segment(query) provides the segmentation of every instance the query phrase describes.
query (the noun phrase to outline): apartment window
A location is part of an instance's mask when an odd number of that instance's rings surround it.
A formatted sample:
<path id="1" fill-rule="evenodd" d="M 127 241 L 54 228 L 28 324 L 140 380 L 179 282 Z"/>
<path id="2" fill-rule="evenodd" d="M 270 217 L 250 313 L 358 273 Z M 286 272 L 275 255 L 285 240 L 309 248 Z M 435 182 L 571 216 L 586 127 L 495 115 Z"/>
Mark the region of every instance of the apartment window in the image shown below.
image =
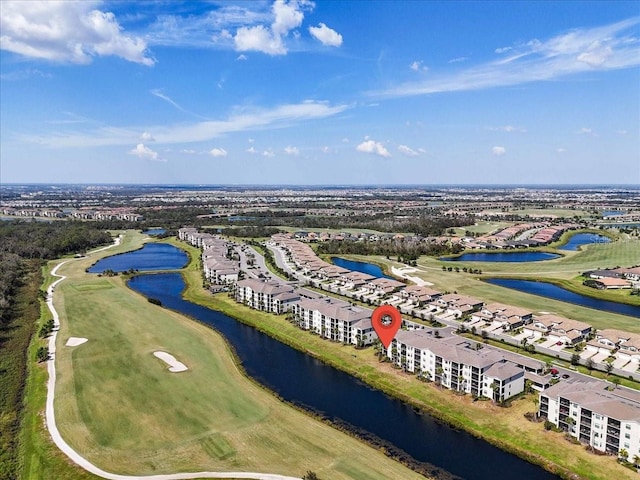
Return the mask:
<path id="1" fill-rule="evenodd" d="M 629 433 L 625 433 L 625 437 L 626 439 L 630 439 L 630 435 Z"/>
<path id="2" fill-rule="evenodd" d="M 625 429 L 630 430 L 631 428 L 632 427 L 628 424 L 626 424 L 625 427 Z"/>
<path id="3" fill-rule="evenodd" d="M 630 445 L 628 444 L 630 443 L 624 443 L 624 448 L 627 449 L 628 449 Z"/>

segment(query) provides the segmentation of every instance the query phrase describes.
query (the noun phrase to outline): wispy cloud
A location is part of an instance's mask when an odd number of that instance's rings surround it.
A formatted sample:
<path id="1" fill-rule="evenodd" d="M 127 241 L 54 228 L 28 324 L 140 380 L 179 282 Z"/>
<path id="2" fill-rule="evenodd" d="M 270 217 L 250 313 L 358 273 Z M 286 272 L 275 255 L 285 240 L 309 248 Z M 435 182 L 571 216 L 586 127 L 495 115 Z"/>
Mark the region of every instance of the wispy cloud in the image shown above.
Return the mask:
<path id="1" fill-rule="evenodd" d="M 523 127 L 508 125 L 504 125 L 506 126 L 488 127 L 487 128 L 488 130 L 493 131 L 500 131 L 510 133 L 526 133 L 527 129 Z"/>
<path id="2" fill-rule="evenodd" d="M 163 100 L 168 103 L 174 107 L 178 110 L 186 114 L 202 119 L 206 120 L 206 118 L 193 112 L 187 110 L 180 105 L 168 96 L 163 93 L 161 89 L 154 89 L 149 92 L 153 95 Z"/>
<path id="3" fill-rule="evenodd" d="M 409 68 L 414 71 L 419 72 L 417 71 L 421 71 L 425 72 L 429 70 L 429 68 L 423 64 L 423 61 L 414 61 L 410 64 Z"/>
<path id="4" fill-rule="evenodd" d="M 538 81 L 547 81 L 579 73 L 622 69 L 640 65 L 640 39 L 637 35 L 637 26 L 640 22 L 640 16 L 597 28 L 579 29 L 557 36 L 545 41 L 534 39 L 522 45 L 498 49 L 503 53 L 508 53 L 507 57 L 452 73 L 433 73 L 422 81 L 406 83 L 384 90 L 369 92 L 369 95 L 381 97 L 394 97 L 423 95 L 444 92 L 476 90 L 516 85 Z"/>
<path id="5" fill-rule="evenodd" d="M 45 135 L 22 135 L 23 140 L 51 147 L 82 147 L 137 144 L 144 132 L 153 132 L 153 137 L 158 144 L 190 143 L 208 141 L 229 133 L 286 127 L 306 121 L 334 116 L 348 109 L 348 105 L 331 105 L 324 102 L 307 101 L 295 104 L 284 104 L 271 109 L 255 110 L 243 110 L 230 116 L 226 120 L 206 121 L 188 124 L 161 125 L 138 127 L 106 127 L 86 132 L 58 132 Z"/>
<path id="6" fill-rule="evenodd" d="M 92 1 L 72 2 L 63 2 L 13 1 L 3 0 L 0 18 L 0 49 L 10 51 L 29 58 L 36 58 L 56 62 L 80 64 L 89 64 L 96 56 L 117 56 L 129 61 L 149 66 L 154 65 L 155 61 L 148 53 L 146 41 L 142 38 L 125 34 L 113 13 L 97 9 L 101 2 Z"/>
<path id="7" fill-rule="evenodd" d="M 410 157 L 414 157 L 420 155 L 420 152 L 413 149 L 405 145 L 399 145 L 398 147 L 398 151 L 399 151 L 403 154 Z"/>

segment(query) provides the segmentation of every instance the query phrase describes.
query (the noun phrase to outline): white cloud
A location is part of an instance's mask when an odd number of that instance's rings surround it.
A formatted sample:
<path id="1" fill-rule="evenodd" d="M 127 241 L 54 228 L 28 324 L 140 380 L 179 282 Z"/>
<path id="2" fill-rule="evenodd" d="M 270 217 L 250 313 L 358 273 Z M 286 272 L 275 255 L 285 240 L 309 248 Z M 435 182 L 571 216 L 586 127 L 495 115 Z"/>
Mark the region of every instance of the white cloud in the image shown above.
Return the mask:
<path id="1" fill-rule="evenodd" d="M 325 147 L 322 147 L 321 151 L 326 154 L 327 154 L 331 153 L 331 148 L 327 146 L 323 146 Z"/>
<path id="2" fill-rule="evenodd" d="M 275 154 L 272 149 L 266 149 L 268 150 L 264 150 L 262 154 L 263 156 L 271 158 L 275 157 Z"/>
<path id="3" fill-rule="evenodd" d="M 221 148 L 212 148 L 214 149 L 210 150 L 209 154 L 214 157 L 226 157 L 228 153 L 225 149 Z"/>
<path id="4" fill-rule="evenodd" d="M 510 53 L 503 58 L 455 72 L 429 76 L 423 80 L 402 84 L 386 90 L 370 92 L 372 96 L 394 97 L 422 95 L 445 92 L 476 90 L 517 85 L 531 82 L 548 81 L 585 72 L 612 70 L 630 68 L 640 65 L 640 38 L 634 37 L 629 31 L 640 23 L 640 17 L 635 17 L 615 23 L 598 27 L 574 30 L 543 41 L 535 39 L 524 44 L 497 50 Z"/>
<path id="5" fill-rule="evenodd" d="M 293 146 L 288 146 L 284 148 L 284 152 L 289 155 L 297 155 L 299 154 L 299 150 L 297 147 Z"/>
<path id="6" fill-rule="evenodd" d="M 415 61 L 410 64 L 409 68 L 414 71 L 421 71 L 425 72 L 429 70 L 429 68 L 428 67 L 424 65 L 422 61 Z"/>
<path id="7" fill-rule="evenodd" d="M 159 156 L 159 154 L 143 144 L 139 143 L 136 147 L 129 151 L 128 153 L 142 159 L 157 161 L 163 160 Z"/>
<path id="8" fill-rule="evenodd" d="M 391 155 L 384 145 L 382 143 L 369 139 L 365 136 L 365 140 L 356 147 L 356 150 L 362 152 L 375 154 L 384 157 L 391 157 Z"/>
<path id="9" fill-rule="evenodd" d="M 242 110 L 238 109 L 236 113 L 223 120 L 148 126 L 144 130 L 153 132 L 157 143 L 162 144 L 189 143 L 209 141 L 225 134 L 286 127 L 310 120 L 325 118 L 339 114 L 347 109 L 347 105 L 330 105 L 324 102 L 305 101 L 297 104 L 286 104 L 263 110 Z M 65 147 L 82 147 L 132 144 L 139 141 L 141 127 L 104 127 L 99 129 L 82 133 L 72 132 L 49 132 L 45 135 L 37 134 L 20 136 L 25 141 L 56 148 Z"/>
<path id="10" fill-rule="evenodd" d="M 243 26 L 238 28 L 234 37 L 235 49 L 239 51 L 257 51 L 272 55 L 283 55 L 287 53 L 287 49 L 283 41 L 290 31 L 300 26 L 304 18 L 303 7 L 313 8 L 313 3 L 304 0 L 296 1 L 276 0 L 272 6 L 273 22 L 269 27 L 262 24 L 250 26 Z"/>
<path id="11" fill-rule="evenodd" d="M 243 27 L 239 28 L 234 38 L 235 42 L 236 50 L 241 51 L 257 51 L 272 55 L 282 55 L 288 53 L 282 42 L 281 38 L 276 36 L 272 35 L 271 31 L 262 25 L 251 27 Z"/>
<path id="12" fill-rule="evenodd" d="M 627 130 L 619 130 L 616 132 L 620 135 L 626 135 L 630 132 Z"/>
<path id="13" fill-rule="evenodd" d="M 318 27 L 309 26 L 309 31 L 311 35 L 322 43 L 323 45 L 337 47 L 341 46 L 343 39 L 339 33 L 332 29 L 328 27 L 323 23 L 319 23 Z"/>
<path id="14" fill-rule="evenodd" d="M 247 60 L 247 56 L 243 54 L 241 54 L 235 59 L 238 61 L 245 61 Z"/>
<path id="15" fill-rule="evenodd" d="M 556 152 L 559 153 L 565 153 L 567 149 L 560 147 L 556 149 Z"/>
<path id="16" fill-rule="evenodd" d="M 594 136 L 594 137 L 598 135 L 590 128 L 583 127 L 575 133 L 581 135 Z"/>
<path id="17" fill-rule="evenodd" d="M 245 151 L 248 153 L 252 154 L 256 154 L 257 152 L 257 150 L 252 146 L 250 147 Z"/>
<path id="18" fill-rule="evenodd" d="M 509 125 L 505 125 L 507 126 L 489 127 L 488 128 L 489 130 L 494 131 L 501 131 L 509 133 L 517 132 L 520 133 L 526 133 L 528 129 L 521 127 Z"/>
<path id="19" fill-rule="evenodd" d="M 419 152 L 415 150 L 414 150 L 409 147 L 405 145 L 399 145 L 398 147 L 398 151 L 399 151 L 404 154 L 404 155 L 413 157 L 414 156 L 418 156 Z"/>
<path id="20" fill-rule="evenodd" d="M 142 38 L 125 35 L 114 14 L 95 9 L 101 2 L 89 1 L 76 2 L 64 1 L 11 1 L 3 0 L 0 18 L 0 49 L 10 51 L 26 57 L 80 64 L 90 64 L 95 56 L 117 56 L 129 61 L 149 66 L 154 65 L 155 60 L 148 55 L 146 42 Z"/>
<path id="21" fill-rule="evenodd" d="M 144 131 L 140 136 L 140 140 L 143 142 L 151 142 L 155 141 L 151 133 Z"/>
<path id="22" fill-rule="evenodd" d="M 190 154 L 192 155 L 197 153 L 197 151 L 192 149 L 183 149 L 181 153 Z"/>
<path id="23" fill-rule="evenodd" d="M 348 143 L 350 142 L 349 138 L 346 137 L 342 139 L 342 143 Z"/>
<path id="24" fill-rule="evenodd" d="M 501 146 L 494 146 L 492 149 L 492 154 L 496 156 L 503 156 L 506 152 L 506 151 L 505 147 Z"/>
<path id="25" fill-rule="evenodd" d="M 464 57 L 457 57 L 452 59 L 447 62 L 449 63 L 456 63 L 463 62 L 469 59 L 469 57 L 468 57 L 462 56 Z"/>
<path id="26" fill-rule="evenodd" d="M 508 47 L 504 47 L 498 48 L 495 49 L 495 53 L 500 54 L 505 53 L 512 50 L 514 48 L 509 46 Z"/>

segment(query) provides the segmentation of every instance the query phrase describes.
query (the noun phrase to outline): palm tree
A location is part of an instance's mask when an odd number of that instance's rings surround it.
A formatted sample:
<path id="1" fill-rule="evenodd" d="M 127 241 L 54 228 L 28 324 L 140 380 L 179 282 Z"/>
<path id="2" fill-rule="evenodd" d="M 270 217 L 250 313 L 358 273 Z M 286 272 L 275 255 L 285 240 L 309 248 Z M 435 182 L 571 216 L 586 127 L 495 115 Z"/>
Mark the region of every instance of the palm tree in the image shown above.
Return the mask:
<path id="1" fill-rule="evenodd" d="M 628 462 L 628 458 L 629 454 L 627 450 L 623 448 L 622 450 L 621 448 L 618 454 L 619 458 L 624 460 Z"/>

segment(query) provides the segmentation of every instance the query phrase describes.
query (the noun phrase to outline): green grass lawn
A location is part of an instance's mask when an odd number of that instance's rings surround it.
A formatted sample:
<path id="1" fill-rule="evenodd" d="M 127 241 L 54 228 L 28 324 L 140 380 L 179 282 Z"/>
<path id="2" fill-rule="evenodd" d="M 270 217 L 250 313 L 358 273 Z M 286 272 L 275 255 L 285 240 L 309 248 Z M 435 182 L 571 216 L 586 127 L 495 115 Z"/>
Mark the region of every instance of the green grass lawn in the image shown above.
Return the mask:
<path id="1" fill-rule="evenodd" d="M 287 322 L 284 317 L 252 310 L 236 303 L 225 294 L 211 295 L 201 287 L 201 275 L 196 269 L 187 269 L 184 273 L 188 286 L 184 297 L 193 302 L 209 306 L 252 325 L 277 339 L 328 363 L 359 378 L 368 384 L 398 398 L 405 400 L 445 421 L 485 439 L 500 447 L 532 460 L 568 477 L 574 472 L 580 478 L 598 479 L 609 478 L 613 475 L 617 478 L 636 478 L 634 473 L 616 463 L 613 458 L 598 456 L 586 452 L 583 446 L 569 444 L 561 434 L 545 431 L 541 423 L 531 423 L 524 419 L 524 413 L 537 410 L 534 400 L 538 395 L 528 395 L 514 402 L 511 408 L 501 408 L 490 402 L 473 402 L 469 396 L 458 396 L 450 391 L 437 388 L 434 384 L 421 382 L 412 375 L 402 373 L 387 363 L 380 363 L 371 348 L 360 350 L 323 339 L 300 329 Z M 363 478 L 354 473 L 354 478 Z"/>
<path id="2" fill-rule="evenodd" d="M 183 471 L 222 470 L 258 471 L 300 476 L 311 469 L 324 479 L 348 479 L 350 470 L 367 471 L 371 478 L 422 478 L 375 449 L 283 403 L 244 376 L 222 338 L 212 329 L 148 302 L 141 296 L 126 288 L 121 277 L 102 278 L 85 273 L 85 269 L 93 259 L 73 260 L 58 272 L 69 277 L 57 287 L 55 303 L 63 319 L 57 342 L 56 366 L 58 373 L 55 407 L 58 427 L 69 444 L 101 468 L 119 473 L 143 475 Z M 166 351 L 188 366 L 188 371 L 175 374 L 168 371 L 167 366 L 152 355 L 156 350 Z M 141 244 L 141 234 L 128 233 L 120 250 Z M 88 343 L 75 347 L 66 347 L 65 342 L 71 336 L 89 338 Z"/>

